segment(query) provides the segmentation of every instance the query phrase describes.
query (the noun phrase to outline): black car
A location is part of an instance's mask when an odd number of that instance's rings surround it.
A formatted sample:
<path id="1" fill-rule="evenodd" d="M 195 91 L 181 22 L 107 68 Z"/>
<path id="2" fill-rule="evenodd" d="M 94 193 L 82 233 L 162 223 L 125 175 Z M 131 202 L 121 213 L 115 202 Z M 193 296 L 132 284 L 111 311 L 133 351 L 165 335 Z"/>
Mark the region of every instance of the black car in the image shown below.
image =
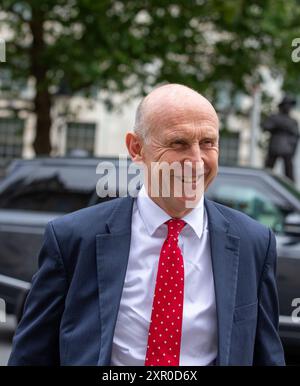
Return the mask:
<path id="1" fill-rule="evenodd" d="M 218 176 L 207 191 L 206 197 L 220 203 L 241 211 L 273 230 L 276 236 L 278 260 L 277 265 L 277 279 L 280 309 L 280 335 L 284 343 L 291 345 L 300 346 L 300 226 L 300 193 L 287 178 L 275 175 L 268 171 L 248 168 L 228 167 L 221 167 Z"/>
<path id="2" fill-rule="evenodd" d="M 42 243 L 43 235 L 46 224 L 53 219 L 64 214 L 86 207 L 107 199 L 108 198 L 99 199 L 95 191 L 95 187 L 99 177 L 95 170 L 99 160 L 92 159 L 72 158 L 42 158 L 31 160 L 19 160 L 12 163 L 8 169 L 5 176 L 0 182 L 0 298 L 6 302 L 6 313 L 15 315 L 19 318 L 21 314 L 24 300 L 29 289 L 31 280 L 38 267 L 37 256 Z M 117 160 L 113 158 L 100 159 L 113 164 Z"/>
<path id="3" fill-rule="evenodd" d="M 13 163 L 6 176 L 0 183 L 0 297 L 6 301 L 8 313 L 13 313 L 20 316 L 33 273 L 37 270 L 37 257 L 42 241 L 45 226 L 48 221 L 64 214 L 111 198 L 106 197 L 100 198 L 96 193 L 95 188 L 103 172 L 96 168 L 100 161 L 110 165 L 115 165 L 118 171 L 128 167 L 126 162 L 120 162 L 115 158 L 96 159 L 74 158 L 44 158 L 46 159 L 23 160 Z M 296 308 L 300 303 L 300 194 L 287 179 L 275 175 L 268 171 L 248 168 L 222 166 L 219 170 L 219 174 L 206 193 L 208 198 L 241 211 L 274 230 L 276 235 L 278 255 L 278 285 L 280 305 L 280 335 L 286 344 L 300 345 L 300 316 L 295 318 Z M 113 189 L 116 197 L 127 192 L 127 185 L 123 182 L 117 183 Z M 131 174 L 129 179 L 135 176 Z"/>

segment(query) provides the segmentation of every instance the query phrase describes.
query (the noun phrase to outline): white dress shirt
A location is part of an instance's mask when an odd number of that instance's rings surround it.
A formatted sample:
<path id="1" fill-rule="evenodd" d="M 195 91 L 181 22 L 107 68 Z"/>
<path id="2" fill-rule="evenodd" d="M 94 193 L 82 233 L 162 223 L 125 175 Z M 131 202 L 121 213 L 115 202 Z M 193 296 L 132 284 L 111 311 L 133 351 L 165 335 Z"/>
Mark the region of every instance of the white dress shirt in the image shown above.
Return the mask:
<path id="1" fill-rule="evenodd" d="M 144 185 L 134 203 L 132 218 L 132 232 L 128 264 L 113 341 L 111 365 L 120 366 L 144 366 L 156 279 L 160 253 L 163 243 L 167 236 L 167 226 L 165 222 L 172 218 L 148 197 Z M 184 263 L 185 278 L 182 335 L 180 357 L 180 366 L 188 366 L 209 365 L 214 361 L 217 355 L 217 321 L 214 286 L 207 220 L 203 196 L 197 206 L 182 219 L 187 223 L 179 235 L 179 246 L 182 252 Z"/>

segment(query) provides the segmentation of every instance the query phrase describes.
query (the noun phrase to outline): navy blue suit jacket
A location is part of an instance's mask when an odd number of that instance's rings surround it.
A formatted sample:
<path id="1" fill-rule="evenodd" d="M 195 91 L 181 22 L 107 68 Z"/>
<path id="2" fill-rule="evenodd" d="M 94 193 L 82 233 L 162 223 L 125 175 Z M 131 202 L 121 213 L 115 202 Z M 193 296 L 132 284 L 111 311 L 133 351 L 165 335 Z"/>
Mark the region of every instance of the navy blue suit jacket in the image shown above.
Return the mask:
<path id="1" fill-rule="evenodd" d="M 131 235 L 131 222 L 133 199 L 126 197 L 110 201 L 66 215 L 49 223 L 45 232 L 45 239 L 39 257 L 39 269 L 33 279 L 32 288 L 26 302 L 24 314 L 15 335 L 9 365 L 110 365 L 113 337 L 128 260 Z M 215 285 L 218 333 L 218 355 L 216 359 L 216 365 L 284 365 L 284 356 L 278 333 L 278 300 L 275 280 L 276 260 L 275 238 L 271 231 L 243 214 L 205 199 L 209 223 L 212 262 Z"/>

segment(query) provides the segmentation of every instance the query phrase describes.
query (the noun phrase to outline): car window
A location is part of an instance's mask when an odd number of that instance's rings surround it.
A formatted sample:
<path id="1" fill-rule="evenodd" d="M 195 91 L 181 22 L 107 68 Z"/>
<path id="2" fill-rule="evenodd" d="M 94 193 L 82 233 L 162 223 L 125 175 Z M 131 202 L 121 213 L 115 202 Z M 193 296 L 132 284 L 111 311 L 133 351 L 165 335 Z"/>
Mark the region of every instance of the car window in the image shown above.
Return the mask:
<path id="1" fill-rule="evenodd" d="M 300 200 L 300 191 L 298 190 L 297 189 L 294 184 L 290 182 L 287 178 L 277 175 L 273 175 L 273 176 L 276 180 L 277 181 L 286 189 L 297 199 Z"/>
<path id="2" fill-rule="evenodd" d="M 32 192 L 28 192 L 23 194 L 19 194 L 13 197 L 6 201 L 4 205 L 2 205 L 2 209 L 20 209 L 25 210 L 50 212 L 65 213 L 71 212 L 82 208 L 87 206 L 90 198 L 90 194 L 85 194 L 73 192 L 55 192 L 44 190 L 45 191 Z"/>
<path id="3" fill-rule="evenodd" d="M 3 193 L 0 197 L 0 207 L 4 209 L 17 209 L 37 211 L 68 213 L 82 208 L 88 205 L 92 192 L 88 191 L 74 191 L 67 188 L 54 178 L 47 179 L 41 179 L 28 184 L 20 182 Z"/>
<path id="4" fill-rule="evenodd" d="M 284 203 L 280 201 L 277 196 L 274 200 L 274 192 L 268 192 L 268 188 L 258 181 L 243 178 L 232 178 L 228 177 L 219 177 L 209 190 L 207 196 L 217 202 L 243 212 L 261 223 L 277 232 L 283 232 L 284 219 L 287 213 L 284 207 Z"/>

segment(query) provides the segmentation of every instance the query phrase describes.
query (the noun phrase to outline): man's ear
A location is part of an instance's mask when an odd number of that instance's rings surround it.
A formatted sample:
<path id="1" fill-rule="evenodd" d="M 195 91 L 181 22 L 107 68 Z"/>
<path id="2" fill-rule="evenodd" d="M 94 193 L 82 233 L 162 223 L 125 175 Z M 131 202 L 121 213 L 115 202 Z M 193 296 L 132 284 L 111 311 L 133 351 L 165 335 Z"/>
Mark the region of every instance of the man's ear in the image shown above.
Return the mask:
<path id="1" fill-rule="evenodd" d="M 142 140 L 137 134 L 130 132 L 126 134 L 126 145 L 131 158 L 133 162 L 142 162 L 143 160 L 143 144 Z"/>

